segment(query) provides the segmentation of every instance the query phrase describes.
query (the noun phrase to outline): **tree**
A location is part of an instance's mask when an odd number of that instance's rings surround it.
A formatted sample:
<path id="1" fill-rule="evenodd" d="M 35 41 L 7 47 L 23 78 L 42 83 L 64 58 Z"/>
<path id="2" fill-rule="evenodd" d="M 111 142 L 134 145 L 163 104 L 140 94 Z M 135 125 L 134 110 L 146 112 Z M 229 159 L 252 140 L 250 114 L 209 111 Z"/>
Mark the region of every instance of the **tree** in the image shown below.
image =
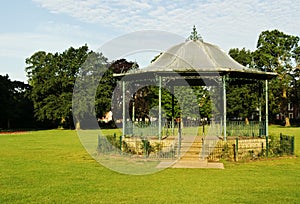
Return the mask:
<path id="1" fill-rule="evenodd" d="M 122 112 L 121 109 L 122 97 L 121 99 L 122 94 L 122 90 L 117 87 L 118 80 L 117 79 L 113 77 L 113 74 L 125 73 L 131 70 L 139 68 L 138 64 L 134 62 L 129 62 L 125 59 L 119 59 L 110 63 L 109 63 L 108 67 L 103 73 L 99 82 L 95 99 L 95 105 L 97 118 L 101 118 L 105 116 L 106 113 L 112 110 L 112 103 L 114 106 L 114 110 L 119 110 L 121 111 L 114 111 L 114 117 L 117 118 L 122 118 L 121 115 Z M 127 94 L 126 98 L 128 99 L 131 97 Z"/>
<path id="2" fill-rule="evenodd" d="M 254 115 L 258 106 L 258 99 L 259 95 L 257 91 L 260 89 L 259 82 L 255 83 L 245 84 L 235 84 L 235 79 L 231 79 L 227 88 L 227 113 L 229 118 L 244 118 L 247 123 L 249 117 Z M 229 55 L 235 60 L 244 66 L 249 67 L 253 67 L 253 59 L 252 61 L 253 54 L 251 51 L 244 48 L 240 50 L 238 48 L 234 48 L 229 50 Z"/>
<path id="3" fill-rule="evenodd" d="M 4 76 L 0 76 L 0 116 L 1 114 L 0 121 L 0 128 L 6 129 L 17 128 L 26 128 L 33 127 L 33 105 L 27 96 L 27 92 L 31 89 L 29 85 L 19 81 L 11 81 L 8 75 Z"/>
<path id="4" fill-rule="evenodd" d="M 117 110 L 121 108 L 120 104 L 122 100 L 121 97 L 123 92 L 119 89 L 116 89 L 116 87 L 118 80 L 112 76 L 115 73 L 123 73 L 128 71 L 132 69 L 137 69 L 138 65 L 133 62 L 129 62 L 124 59 L 120 59 L 110 63 L 106 57 L 101 53 L 91 52 L 88 56 L 85 63 L 80 67 L 73 95 L 73 112 L 76 122 L 76 128 L 92 128 L 96 126 L 93 122 L 96 118 L 100 119 L 106 115 L 106 113 L 112 109 L 111 105 L 114 104 L 115 105 L 114 110 Z M 115 116 L 118 118 L 118 114 L 122 113 L 122 111 L 114 111 Z M 114 92 L 114 101 L 112 101 L 113 97 Z M 82 124 L 83 120 L 86 123 Z"/>
<path id="5" fill-rule="evenodd" d="M 109 92 L 110 94 L 111 87 L 107 87 L 106 85 L 111 83 L 109 78 L 103 77 L 108 70 L 109 64 L 107 59 L 102 53 L 98 53 L 91 51 L 87 56 L 86 60 L 78 70 L 76 82 L 74 88 L 72 102 L 73 100 L 73 107 L 72 111 L 75 122 L 75 128 L 77 129 L 94 127 L 92 126 L 97 125 L 92 122 L 95 121 L 97 115 L 99 115 L 99 111 L 104 108 L 109 105 L 105 103 L 103 108 L 98 100 L 102 100 L 96 92 L 97 88 L 103 88 L 102 90 L 105 94 Z M 101 94 L 101 91 L 97 92 Z M 106 100 L 105 96 L 103 100 Z"/>
<path id="6" fill-rule="evenodd" d="M 54 126 L 70 126 L 72 123 L 71 117 L 72 103 L 72 96 L 75 80 L 79 69 L 86 59 L 88 52 L 88 48 L 86 45 L 76 49 L 71 47 L 62 53 L 47 53 L 43 51 L 36 52 L 30 57 L 25 60 L 27 65 L 26 70 L 29 83 L 32 87 L 30 94 L 30 98 L 32 99 L 34 105 L 35 117 L 40 121 L 48 122 Z"/>
<path id="7" fill-rule="evenodd" d="M 299 50 L 298 44 L 299 40 L 299 37 L 286 34 L 278 30 L 273 30 L 271 31 L 263 31 L 259 36 L 257 44 L 257 49 L 254 54 L 255 62 L 258 67 L 263 70 L 268 71 L 272 71 L 278 73 L 278 77 L 274 79 L 270 82 L 270 92 L 273 94 L 270 94 L 271 101 L 270 108 L 273 114 L 283 113 L 285 118 L 285 125 L 288 126 L 290 125 L 289 117 L 287 111 L 287 104 L 291 101 L 292 85 L 292 81 L 295 76 L 296 70 L 295 63 L 299 60 L 298 56 Z"/>

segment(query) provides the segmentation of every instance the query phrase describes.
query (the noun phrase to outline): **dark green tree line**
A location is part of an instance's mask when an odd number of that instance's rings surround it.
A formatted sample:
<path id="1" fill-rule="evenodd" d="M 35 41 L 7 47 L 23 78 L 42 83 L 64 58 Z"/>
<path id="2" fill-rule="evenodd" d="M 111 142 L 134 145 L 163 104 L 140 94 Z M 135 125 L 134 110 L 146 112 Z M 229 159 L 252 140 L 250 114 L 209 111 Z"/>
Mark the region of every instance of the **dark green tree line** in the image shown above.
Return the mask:
<path id="1" fill-rule="evenodd" d="M 27 96 L 27 93 L 31 90 L 29 85 L 19 81 L 11 81 L 8 75 L 4 76 L 0 76 L 0 129 L 9 129 L 28 128 L 32 128 L 34 125 L 33 114 L 33 105 Z"/>
<path id="2" fill-rule="evenodd" d="M 81 120 L 90 108 L 91 117 L 101 118 L 110 110 L 112 103 L 121 106 L 122 98 L 122 93 L 117 86 L 118 80 L 113 77 L 113 73 L 122 73 L 139 67 L 133 62 L 127 62 L 124 58 L 110 63 L 102 54 L 90 51 L 86 45 L 78 48 L 70 48 L 61 53 L 49 53 L 42 51 L 36 52 L 26 60 L 26 69 L 29 85 L 10 81 L 6 75 L 1 77 L 1 105 L 0 109 L 1 115 L 1 128 L 12 126 L 18 115 L 23 115 L 23 110 L 30 111 L 33 103 L 35 118 L 51 127 L 63 126 L 68 127 L 73 125 L 72 112 L 72 96 L 77 94 L 85 96 L 86 100 L 79 101 L 82 107 L 76 110 L 77 122 Z M 277 30 L 262 32 L 259 36 L 256 50 L 252 52 L 245 49 L 232 49 L 228 52 L 232 58 L 245 66 L 266 71 L 272 71 L 278 73 L 278 77 L 270 81 L 269 99 L 270 119 L 274 119 L 277 114 L 282 114 L 285 118 L 285 124 L 289 126 L 287 103 L 291 103 L 299 109 L 300 87 L 300 49 L 298 45 L 299 37 L 286 34 Z M 249 118 L 257 114 L 259 91 L 263 84 L 256 83 L 241 85 L 233 85 L 235 81 L 230 81 L 227 91 L 228 118 Z M 187 115 L 195 118 L 194 111 L 189 109 L 188 104 L 197 103 L 201 117 L 210 117 L 212 106 L 208 87 L 192 87 L 195 98 L 190 98 L 183 87 L 176 87 L 178 98 L 175 98 L 175 117 Z M 155 112 L 158 105 L 158 86 L 148 86 L 137 91 L 134 100 L 136 110 L 135 117 L 143 120 L 148 117 L 150 110 Z M 172 93 L 166 89 L 162 89 L 162 102 L 166 117 L 171 119 L 172 109 Z M 76 78 L 85 81 L 92 81 L 97 87 L 93 94 L 89 87 L 84 87 L 77 93 L 73 92 Z M 186 108 L 185 113 L 180 110 L 180 105 Z M 130 106 L 132 106 L 133 96 L 125 96 L 131 99 Z M 27 104 L 24 110 L 24 106 L 16 108 L 15 107 Z"/>

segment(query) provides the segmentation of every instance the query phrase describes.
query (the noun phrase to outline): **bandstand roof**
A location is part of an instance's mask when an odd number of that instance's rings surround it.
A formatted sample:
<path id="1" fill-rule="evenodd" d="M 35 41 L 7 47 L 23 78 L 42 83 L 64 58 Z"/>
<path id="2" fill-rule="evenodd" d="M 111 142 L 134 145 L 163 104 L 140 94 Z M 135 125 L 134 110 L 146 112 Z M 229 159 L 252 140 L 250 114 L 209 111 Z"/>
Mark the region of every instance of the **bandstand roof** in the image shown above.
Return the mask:
<path id="1" fill-rule="evenodd" d="M 153 75 L 161 75 L 167 77 L 175 77 L 179 76 L 182 78 L 188 79 L 192 81 L 197 78 L 210 78 L 214 76 L 221 76 L 226 75 L 230 78 L 240 79 L 240 81 L 252 79 L 270 79 L 277 76 L 277 74 L 272 72 L 266 72 L 246 67 L 240 64 L 233 59 L 221 49 L 218 46 L 198 40 L 188 40 L 188 41 L 178 44 L 170 48 L 159 56 L 153 63 L 146 67 L 132 72 L 123 73 L 113 75 L 116 77 L 128 76 L 130 78 L 147 78 Z"/>

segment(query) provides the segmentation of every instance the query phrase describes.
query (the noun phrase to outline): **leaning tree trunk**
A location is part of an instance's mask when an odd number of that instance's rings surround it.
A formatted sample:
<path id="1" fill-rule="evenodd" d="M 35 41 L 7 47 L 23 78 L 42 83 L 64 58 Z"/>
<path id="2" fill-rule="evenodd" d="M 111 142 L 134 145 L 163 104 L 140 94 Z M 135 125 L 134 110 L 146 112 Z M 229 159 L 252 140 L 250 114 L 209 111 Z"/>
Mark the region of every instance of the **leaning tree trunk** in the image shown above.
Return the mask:
<path id="1" fill-rule="evenodd" d="M 285 127 L 290 127 L 291 126 L 289 117 L 285 117 Z"/>
<path id="2" fill-rule="evenodd" d="M 80 130 L 81 129 L 80 125 L 81 127 L 80 122 L 80 121 L 78 117 L 75 117 L 76 121 L 75 126 L 75 130 Z"/>
<path id="3" fill-rule="evenodd" d="M 283 94 L 282 92 L 283 102 L 284 100 L 283 105 L 283 109 L 285 113 L 285 127 L 289 127 L 291 126 L 289 117 L 286 115 L 288 115 L 287 104 L 288 106 L 287 97 L 287 89 L 285 88 L 283 88 Z"/>

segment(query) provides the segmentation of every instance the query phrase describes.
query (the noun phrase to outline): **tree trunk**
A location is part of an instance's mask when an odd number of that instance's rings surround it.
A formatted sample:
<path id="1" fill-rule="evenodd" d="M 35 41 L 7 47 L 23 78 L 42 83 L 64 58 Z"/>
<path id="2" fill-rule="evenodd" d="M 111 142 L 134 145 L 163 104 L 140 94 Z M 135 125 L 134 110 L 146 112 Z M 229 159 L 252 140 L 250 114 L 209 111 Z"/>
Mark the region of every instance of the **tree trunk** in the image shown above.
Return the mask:
<path id="1" fill-rule="evenodd" d="M 75 116 L 75 121 L 76 121 L 74 125 L 75 125 L 75 130 L 80 130 L 81 128 L 80 120 L 79 117 Z"/>
<path id="2" fill-rule="evenodd" d="M 286 88 L 283 88 L 282 96 L 285 100 L 287 97 L 287 92 Z"/>
<path id="3" fill-rule="evenodd" d="M 64 125 L 65 121 L 66 121 L 64 117 L 61 117 L 61 120 L 58 128 L 60 129 L 64 129 Z"/>
<path id="4" fill-rule="evenodd" d="M 75 129 L 78 130 L 80 130 L 80 122 L 81 121 L 77 120 L 75 125 Z"/>
<path id="5" fill-rule="evenodd" d="M 285 117 L 285 127 L 290 127 L 291 126 L 290 122 L 289 117 Z"/>
<path id="6" fill-rule="evenodd" d="M 245 121 L 245 125 L 249 125 L 249 120 L 246 116 Z"/>

